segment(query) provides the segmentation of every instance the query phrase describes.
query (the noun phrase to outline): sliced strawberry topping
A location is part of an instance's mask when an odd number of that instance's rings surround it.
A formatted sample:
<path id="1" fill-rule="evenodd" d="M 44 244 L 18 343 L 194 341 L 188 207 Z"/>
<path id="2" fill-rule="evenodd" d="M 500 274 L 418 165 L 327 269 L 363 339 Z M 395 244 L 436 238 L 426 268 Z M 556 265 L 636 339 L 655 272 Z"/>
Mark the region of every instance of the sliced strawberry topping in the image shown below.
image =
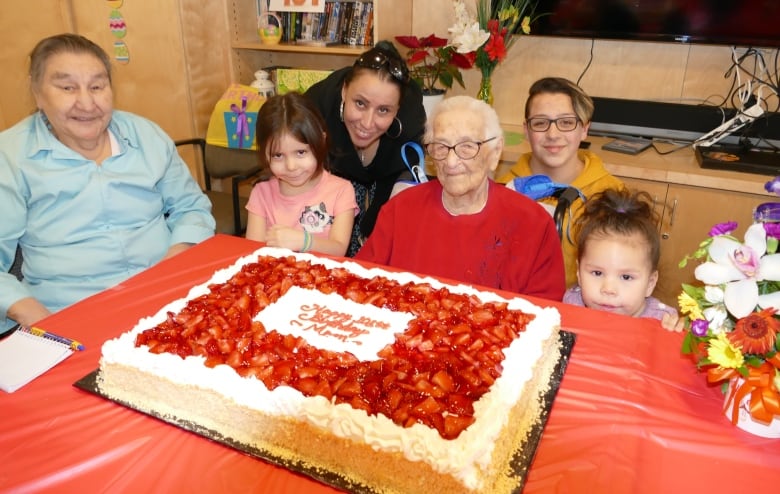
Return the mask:
<path id="1" fill-rule="evenodd" d="M 307 396 L 319 395 L 338 403 L 347 403 L 372 415 L 382 413 L 403 428 L 419 423 L 436 429 L 444 439 L 453 439 L 474 422 L 474 405 L 501 374 L 503 351 L 534 316 L 508 309 L 507 303 L 483 303 L 476 297 L 452 293 L 446 288 L 436 289 L 428 284 L 402 284 L 384 277 L 361 278 L 342 268 L 330 269 L 291 257 L 279 258 L 265 256 L 249 264 L 225 283 L 211 285 L 209 293 L 191 300 L 179 314 L 168 314 L 166 321 L 137 335 L 136 346 L 147 345 L 152 353 L 173 353 L 183 358 L 192 355 L 206 357 L 205 366 L 230 365 L 241 376 L 260 379 L 270 390 L 282 385 L 294 387 Z M 413 314 L 407 330 L 397 335 L 394 343 L 383 348 L 375 361 L 363 362 L 350 353 L 328 351 L 311 346 L 304 339 L 265 328 L 261 322 L 252 321 L 254 316 L 285 293 L 292 286 L 318 290 L 324 293 L 337 293 L 349 300 Z"/>

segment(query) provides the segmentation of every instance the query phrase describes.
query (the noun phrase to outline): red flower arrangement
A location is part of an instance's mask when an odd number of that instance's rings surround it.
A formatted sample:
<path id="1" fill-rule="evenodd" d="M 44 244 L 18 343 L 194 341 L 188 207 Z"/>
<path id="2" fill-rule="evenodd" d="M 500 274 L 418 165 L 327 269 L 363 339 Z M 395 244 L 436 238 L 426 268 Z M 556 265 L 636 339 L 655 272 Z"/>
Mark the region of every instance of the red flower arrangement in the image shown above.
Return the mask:
<path id="1" fill-rule="evenodd" d="M 536 0 L 477 0 L 476 11 L 476 20 L 468 13 L 462 0 L 455 0 L 454 5 L 456 18 L 455 23 L 449 30 L 452 36 L 451 41 L 459 53 L 473 57 L 474 63 L 482 72 L 482 86 L 478 97 L 492 103 L 492 96 L 489 92 L 490 77 L 497 65 L 506 58 L 508 50 L 515 41 L 514 35 L 520 33 L 528 34 L 536 6 Z"/>
<path id="2" fill-rule="evenodd" d="M 453 83 L 457 82 L 461 87 L 465 87 L 460 69 L 467 69 L 472 67 L 474 63 L 474 58 L 458 53 L 454 46 L 449 45 L 448 40 L 432 34 L 426 37 L 406 36 L 395 36 L 396 41 L 408 49 L 406 63 L 410 71 L 410 75 L 420 86 L 424 94 L 428 95 L 441 93 L 452 87 Z"/>

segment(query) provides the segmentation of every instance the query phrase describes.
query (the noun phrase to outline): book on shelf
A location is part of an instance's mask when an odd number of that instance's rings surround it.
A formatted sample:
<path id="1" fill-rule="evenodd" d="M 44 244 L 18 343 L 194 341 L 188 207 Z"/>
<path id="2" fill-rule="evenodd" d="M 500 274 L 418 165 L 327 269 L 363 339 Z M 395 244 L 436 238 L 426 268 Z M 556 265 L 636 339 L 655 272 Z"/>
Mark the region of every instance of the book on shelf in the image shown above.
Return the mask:
<path id="1" fill-rule="evenodd" d="M 355 0 L 351 1 L 330 1 L 326 2 L 323 12 L 290 12 L 286 11 L 274 12 L 282 21 L 282 42 L 293 43 L 303 46 L 330 46 L 339 44 L 355 46 L 369 46 L 373 44 L 373 2 L 367 1 Z"/>
<path id="2" fill-rule="evenodd" d="M 353 45 L 358 45 L 359 33 L 361 32 L 362 12 L 364 4 L 363 2 L 354 2 L 351 17 L 347 27 L 348 31 L 346 38 L 346 44 Z"/>
<path id="3" fill-rule="evenodd" d="M 333 2 L 332 5 L 332 9 L 331 14 L 328 19 L 327 41 L 332 42 L 338 42 L 338 27 L 342 13 L 341 8 L 342 2 Z"/>

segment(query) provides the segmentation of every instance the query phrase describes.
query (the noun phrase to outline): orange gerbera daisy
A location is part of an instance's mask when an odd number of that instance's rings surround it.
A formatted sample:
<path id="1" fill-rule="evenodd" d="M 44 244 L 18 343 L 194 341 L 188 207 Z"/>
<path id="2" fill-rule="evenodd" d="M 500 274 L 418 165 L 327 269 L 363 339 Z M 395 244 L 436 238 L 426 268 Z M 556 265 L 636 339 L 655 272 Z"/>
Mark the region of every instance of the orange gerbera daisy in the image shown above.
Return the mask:
<path id="1" fill-rule="evenodd" d="M 758 312 L 754 312 L 747 316 L 738 320 L 734 331 L 728 334 L 729 340 L 736 346 L 740 347 L 744 353 L 755 354 L 764 354 L 773 349 L 776 341 L 778 331 L 780 331 L 780 322 L 774 316 L 776 311 L 772 307 Z"/>

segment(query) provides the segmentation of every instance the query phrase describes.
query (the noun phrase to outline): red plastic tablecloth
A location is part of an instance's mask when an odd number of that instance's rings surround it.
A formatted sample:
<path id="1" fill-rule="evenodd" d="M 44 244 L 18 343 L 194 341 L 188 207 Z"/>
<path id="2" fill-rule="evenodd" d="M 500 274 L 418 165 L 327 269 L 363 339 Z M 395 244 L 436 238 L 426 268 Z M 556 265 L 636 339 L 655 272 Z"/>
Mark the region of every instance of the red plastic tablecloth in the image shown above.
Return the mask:
<path id="1" fill-rule="evenodd" d="M 722 398 L 719 389 L 708 387 L 691 362 L 679 354 L 681 335 L 664 331 L 656 321 L 634 319 L 554 303 L 561 311 L 563 328 L 577 334 L 577 340 L 527 480 L 524 493 L 674 493 L 678 492 L 731 493 L 775 491 L 780 477 L 780 440 L 756 437 L 733 427 L 721 412 Z M 134 326 L 139 318 L 152 314 L 169 301 L 186 295 L 190 286 L 206 281 L 215 270 L 230 265 L 237 257 L 255 250 L 259 244 L 235 237 L 217 236 L 121 284 L 46 319 L 40 325 L 51 331 L 77 339 L 87 346 L 13 394 L 0 393 L 0 492 L 45 492 L 197 492 L 330 493 L 334 489 L 72 387 L 73 383 L 97 368 L 102 343 Z M 550 305 L 547 301 L 531 299 L 537 304 Z"/>

